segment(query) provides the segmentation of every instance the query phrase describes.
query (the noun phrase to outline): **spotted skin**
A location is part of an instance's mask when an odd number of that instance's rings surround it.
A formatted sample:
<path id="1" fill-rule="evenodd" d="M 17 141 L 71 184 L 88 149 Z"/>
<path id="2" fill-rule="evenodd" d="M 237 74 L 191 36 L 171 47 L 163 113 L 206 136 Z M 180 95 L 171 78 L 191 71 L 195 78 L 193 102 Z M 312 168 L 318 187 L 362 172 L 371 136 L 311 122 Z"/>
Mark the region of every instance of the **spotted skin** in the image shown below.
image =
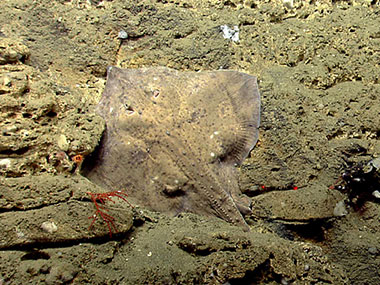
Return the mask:
<path id="1" fill-rule="evenodd" d="M 96 109 L 106 122 L 106 130 L 96 152 L 84 162 L 84 174 L 92 181 L 108 189 L 126 189 L 132 202 L 163 213 L 176 214 L 185 211 L 207 216 L 215 216 L 248 229 L 242 213 L 249 213 L 250 209 L 249 199 L 242 194 L 239 188 L 236 168 L 245 158 L 257 142 L 260 117 L 260 98 L 256 77 L 243 73 L 232 71 L 182 72 L 166 68 L 122 69 L 111 67 L 108 72 L 106 88 Z"/>

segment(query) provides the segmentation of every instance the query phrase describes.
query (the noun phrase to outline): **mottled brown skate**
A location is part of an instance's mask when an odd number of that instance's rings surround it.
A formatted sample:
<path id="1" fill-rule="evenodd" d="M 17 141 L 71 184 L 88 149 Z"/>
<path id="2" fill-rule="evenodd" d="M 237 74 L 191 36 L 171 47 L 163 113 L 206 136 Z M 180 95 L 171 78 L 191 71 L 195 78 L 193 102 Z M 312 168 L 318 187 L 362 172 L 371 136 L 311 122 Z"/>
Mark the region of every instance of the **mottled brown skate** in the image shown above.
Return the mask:
<path id="1" fill-rule="evenodd" d="M 85 162 L 84 174 L 92 181 L 110 190 L 127 189 L 130 200 L 135 203 L 160 212 L 175 214 L 184 211 L 209 216 L 215 216 L 249 229 L 242 215 L 250 211 L 249 199 L 241 194 L 235 167 L 242 162 L 257 142 L 260 117 L 260 100 L 256 77 L 243 73 L 232 71 L 182 72 L 166 68 L 122 69 L 109 67 L 106 87 L 97 109 L 106 122 L 106 130 L 99 147 L 92 157 Z"/>

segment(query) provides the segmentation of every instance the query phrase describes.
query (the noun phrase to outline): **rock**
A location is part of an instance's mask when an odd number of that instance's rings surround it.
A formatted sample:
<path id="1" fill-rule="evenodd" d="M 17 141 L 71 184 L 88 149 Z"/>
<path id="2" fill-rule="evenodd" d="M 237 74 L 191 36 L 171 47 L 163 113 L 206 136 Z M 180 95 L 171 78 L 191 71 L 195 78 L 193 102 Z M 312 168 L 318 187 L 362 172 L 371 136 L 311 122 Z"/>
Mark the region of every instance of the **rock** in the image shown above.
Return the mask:
<path id="1" fill-rule="evenodd" d="M 273 191 L 254 197 L 252 207 L 253 215 L 258 217 L 267 219 L 293 223 L 306 223 L 318 219 L 325 219 L 334 217 L 334 209 L 337 203 L 345 197 L 338 191 L 331 190 L 324 186 L 320 185 L 311 185 L 297 190 L 277 191 Z"/>
<path id="2" fill-rule="evenodd" d="M 78 269 L 73 266 L 73 265 L 63 262 L 57 265 L 53 266 L 50 270 L 49 274 L 47 276 L 46 281 L 45 279 L 46 284 L 50 285 L 57 284 L 66 284 L 71 283 L 71 282 L 75 277 L 78 273 Z"/>
<path id="3" fill-rule="evenodd" d="M 25 46 L 20 40 L 16 39 L 4 38 L 6 37 L 0 37 L 0 65 L 6 64 L 10 63 L 23 62 L 29 58 L 30 54 L 28 47 Z"/>
<path id="4" fill-rule="evenodd" d="M 0 67 L 0 95 L 8 94 L 17 97 L 22 95 L 25 91 L 29 89 L 29 83 L 27 74 L 32 68 L 24 66 L 16 65 L 18 66 L 10 65 L 4 65 Z"/>
<path id="5" fill-rule="evenodd" d="M 0 239 L 0 248 L 4 249 L 19 246 L 32 245 L 38 243 L 55 243 L 81 240 L 93 237 L 109 236 L 109 229 L 102 219 L 98 216 L 90 230 L 91 220 L 88 219 L 94 216 L 96 209 L 87 192 L 103 191 L 81 176 L 67 178 L 45 174 L 38 177 L 9 178 L 0 182 L 0 192 L 4 196 L 0 201 L 0 225 L 2 232 Z M 113 232 L 126 232 L 132 227 L 133 217 L 132 210 L 128 203 L 118 198 L 115 198 L 105 204 L 108 214 L 115 218 Z M 71 189 L 76 189 L 75 193 L 71 193 Z"/>

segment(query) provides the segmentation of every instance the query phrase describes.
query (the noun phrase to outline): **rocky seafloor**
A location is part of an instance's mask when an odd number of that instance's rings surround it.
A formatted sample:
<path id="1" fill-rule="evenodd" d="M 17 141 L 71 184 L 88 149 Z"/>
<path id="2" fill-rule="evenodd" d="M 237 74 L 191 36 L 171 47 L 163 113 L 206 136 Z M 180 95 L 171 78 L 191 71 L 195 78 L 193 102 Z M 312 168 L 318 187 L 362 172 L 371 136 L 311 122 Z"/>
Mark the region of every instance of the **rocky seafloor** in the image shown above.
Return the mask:
<path id="1" fill-rule="evenodd" d="M 346 170 L 380 156 L 379 62 L 380 54 L 380 3 L 376 1 L 177 0 L 106 1 L 56 0 L 3 0 L 0 4 L 0 222 L 2 233 L 0 240 L 0 284 L 86 284 L 380 284 L 379 205 L 377 199 L 368 199 L 358 206 L 347 193 L 333 186 Z M 232 69 L 258 76 L 262 102 L 261 124 L 259 142 L 240 168 L 240 189 L 253 200 L 253 213 L 247 219 L 252 231 L 246 232 L 219 219 L 210 219 L 186 213 L 171 217 L 136 206 L 132 208 L 120 198 L 107 205 L 118 229 L 110 236 L 108 226 L 99 220 L 90 228 L 94 205 L 87 192 L 102 193 L 106 191 L 81 176 L 79 166 L 73 158 L 79 155 L 86 157 L 94 151 L 104 131 L 104 120 L 93 111 L 104 89 L 107 68 L 110 64 L 126 68 L 165 66 L 179 70 L 205 70 Z M 231 28 L 235 37 L 224 37 L 223 26 Z M 368 185 L 362 184 L 364 193 Z"/>

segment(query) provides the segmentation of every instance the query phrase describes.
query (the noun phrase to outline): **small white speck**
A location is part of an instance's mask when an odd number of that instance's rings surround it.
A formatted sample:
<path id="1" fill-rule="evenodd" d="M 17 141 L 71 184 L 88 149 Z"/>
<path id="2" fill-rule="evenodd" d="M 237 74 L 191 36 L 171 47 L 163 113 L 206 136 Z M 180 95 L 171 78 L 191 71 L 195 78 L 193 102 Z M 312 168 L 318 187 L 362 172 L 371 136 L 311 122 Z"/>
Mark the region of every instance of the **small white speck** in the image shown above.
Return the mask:
<path id="1" fill-rule="evenodd" d="M 9 167 L 11 163 L 10 159 L 1 159 L 0 162 L 0 168 L 7 168 Z"/>
<path id="2" fill-rule="evenodd" d="M 47 222 L 43 222 L 41 226 L 41 229 L 46 232 L 51 234 L 52 233 L 56 231 L 57 231 L 58 228 L 57 227 L 55 223 L 50 221 L 45 221 Z"/>
<path id="3" fill-rule="evenodd" d="M 152 256 L 152 252 L 150 252 L 146 255 L 149 257 Z"/>
<path id="4" fill-rule="evenodd" d="M 223 34 L 223 36 L 225 39 L 229 39 L 235 42 L 238 42 L 239 40 L 239 30 L 238 26 L 233 26 L 233 28 L 228 27 L 230 26 L 225 25 L 221 25 L 220 28 Z"/>
<path id="5" fill-rule="evenodd" d="M 376 190 L 372 192 L 372 194 L 375 198 L 380 199 L 380 191 L 378 190 Z"/>
<path id="6" fill-rule="evenodd" d="M 118 33 L 118 38 L 122 40 L 124 40 L 128 38 L 128 35 L 126 31 L 122 30 Z"/>
<path id="7" fill-rule="evenodd" d="M 110 111 L 108 112 L 112 113 L 113 111 L 113 107 L 110 107 Z"/>
<path id="8" fill-rule="evenodd" d="M 294 7 L 294 3 L 293 2 L 295 1 L 291 0 L 283 0 L 283 3 L 286 8 L 291 9 Z"/>
<path id="9" fill-rule="evenodd" d="M 333 210 L 333 212 L 334 216 L 341 217 L 347 215 L 348 213 L 347 209 L 346 209 L 344 200 L 342 200 L 338 202 L 335 206 Z"/>
<path id="10" fill-rule="evenodd" d="M 176 179 L 174 180 L 175 184 L 178 184 L 179 182 L 180 181 Z"/>
<path id="11" fill-rule="evenodd" d="M 215 153 L 213 152 L 210 153 L 211 157 L 215 157 Z"/>
<path id="12" fill-rule="evenodd" d="M 214 135 L 218 135 L 219 133 L 219 131 L 214 131 Z"/>

